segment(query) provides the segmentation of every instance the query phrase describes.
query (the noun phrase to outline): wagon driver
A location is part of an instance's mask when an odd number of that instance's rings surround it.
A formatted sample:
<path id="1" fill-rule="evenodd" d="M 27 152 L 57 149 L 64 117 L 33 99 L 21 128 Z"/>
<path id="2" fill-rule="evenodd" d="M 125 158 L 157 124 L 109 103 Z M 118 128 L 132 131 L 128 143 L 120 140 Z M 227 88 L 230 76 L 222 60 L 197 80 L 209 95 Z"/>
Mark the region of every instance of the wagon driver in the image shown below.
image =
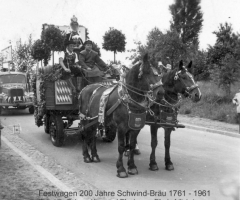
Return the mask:
<path id="1" fill-rule="evenodd" d="M 98 53 L 92 50 L 92 47 L 93 43 L 91 40 L 87 40 L 84 44 L 85 50 L 81 51 L 79 55 L 79 63 L 83 69 L 86 69 L 91 73 L 97 76 L 99 76 L 103 75 L 107 73 L 109 68 L 108 67 L 103 60 L 99 57 Z"/>

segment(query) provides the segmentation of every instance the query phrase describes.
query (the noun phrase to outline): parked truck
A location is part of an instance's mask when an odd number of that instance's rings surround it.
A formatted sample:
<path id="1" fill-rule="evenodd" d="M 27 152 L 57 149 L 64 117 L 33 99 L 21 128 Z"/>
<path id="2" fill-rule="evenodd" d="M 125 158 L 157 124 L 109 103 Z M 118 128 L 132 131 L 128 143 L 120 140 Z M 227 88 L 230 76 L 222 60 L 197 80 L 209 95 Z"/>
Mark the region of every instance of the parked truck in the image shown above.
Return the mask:
<path id="1" fill-rule="evenodd" d="M 29 113 L 32 114 L 34 113 L 33 99 L 34 97 L 33 92 L 30 92 L 30 89 L 29 78 L 26 73 L 16 72 L 0 72 L 0 115 L 3 110 L 14 109 L 29 109 Z"/>

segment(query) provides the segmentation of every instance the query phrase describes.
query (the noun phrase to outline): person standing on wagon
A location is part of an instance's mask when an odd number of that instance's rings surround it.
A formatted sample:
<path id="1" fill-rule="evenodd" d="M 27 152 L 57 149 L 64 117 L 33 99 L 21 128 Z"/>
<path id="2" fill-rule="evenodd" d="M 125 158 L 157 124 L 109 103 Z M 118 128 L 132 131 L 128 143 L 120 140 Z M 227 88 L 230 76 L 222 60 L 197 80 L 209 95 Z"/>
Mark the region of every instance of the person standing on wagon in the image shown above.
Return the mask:
<path id="1" fill-rule="evenodd" d="M 66 34 L 64 43 L 66 48 L 67 44 L 71 41 L 72 43 L 73 41 L 74 47 L 73 51 L 79 56 L 79 54 L 83 49 L 83 42 L 80 36 L 78 31 L 79 27 L 78 21 L 76 17 L 73 14 L 73 18 L 72 16 L 70 25 L 71 29 L 71 32 L 67 34 Z"/>
<path id="2" fill-rule="evenodd" d="M 237 111 L 239 126 L 239 134 L 240 132 L 240 90 L 239 88 L 239 92 L 235 94 L 235 95 L 232 101 L 234 105 L 235 104 L 237 107 Z"/>

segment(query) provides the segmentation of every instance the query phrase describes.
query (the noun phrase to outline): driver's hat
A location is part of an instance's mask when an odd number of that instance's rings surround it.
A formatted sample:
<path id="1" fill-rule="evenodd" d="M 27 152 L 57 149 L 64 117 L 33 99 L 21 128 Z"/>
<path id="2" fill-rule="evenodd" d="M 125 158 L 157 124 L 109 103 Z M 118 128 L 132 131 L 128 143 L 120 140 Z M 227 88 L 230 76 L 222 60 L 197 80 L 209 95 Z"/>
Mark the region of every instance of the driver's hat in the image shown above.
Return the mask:
<path id="1" fill-rule="evenodd" d="M 84 45 L 89 44 L 93 45 L 92 44 L 94 43 L 90 40 L 86 40 L 84 43 Z"/>

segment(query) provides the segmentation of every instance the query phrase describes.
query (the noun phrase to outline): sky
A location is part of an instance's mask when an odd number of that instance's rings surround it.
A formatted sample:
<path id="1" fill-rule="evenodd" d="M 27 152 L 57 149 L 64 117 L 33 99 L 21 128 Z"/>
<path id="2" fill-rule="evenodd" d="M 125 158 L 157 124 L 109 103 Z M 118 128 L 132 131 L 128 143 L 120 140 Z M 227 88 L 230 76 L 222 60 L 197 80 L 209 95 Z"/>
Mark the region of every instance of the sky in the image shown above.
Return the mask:
<path id="1" fill-rule="evenodd" d="M 70 25 L 70 18 L 74 15 L 78 18 L 78 22 L 89 30 L 90 39 L 97 43 L 100 48 L 102 48 L 103 39 L 103 35 L 112 27 L 122 31 L 126 37 L 126 50 L 135 48 L 134 41 L 139 41 L 145 44 L 148 33 L 155 27 L 157 27 L 164 32 L 169 29 L 171 17 L 169 9 L 169 5 L 173 4 L 175 0 L 0 0 L 0 51 L 9 45 L 10 40 L 14 49 L 16 42 L 21 38 L 22 43 L 27 40 L 30 33 L 35 41 L 40 38 L 43 23 L 58 25 Z M 205 49 L 210 45 L 214 45 L 216 38 L 212 32 L 218 29 L 220 23 L 228 22 L 232 24 L 234 32 L 240 32 L 240 10 L 240 0 L 202 0 L 200 5 L 202 9 L 204 22 L 202 30 L 199 36 L 200 44 L 200 49 Z M 113 54 L 112 52 L 101 49 L 102 59 L 106 62 L 113 59 Z M 125 58 L 130 54 L 126 53 L 117 53 L 116 58 L 126 65 L 130 62 Z"/>

